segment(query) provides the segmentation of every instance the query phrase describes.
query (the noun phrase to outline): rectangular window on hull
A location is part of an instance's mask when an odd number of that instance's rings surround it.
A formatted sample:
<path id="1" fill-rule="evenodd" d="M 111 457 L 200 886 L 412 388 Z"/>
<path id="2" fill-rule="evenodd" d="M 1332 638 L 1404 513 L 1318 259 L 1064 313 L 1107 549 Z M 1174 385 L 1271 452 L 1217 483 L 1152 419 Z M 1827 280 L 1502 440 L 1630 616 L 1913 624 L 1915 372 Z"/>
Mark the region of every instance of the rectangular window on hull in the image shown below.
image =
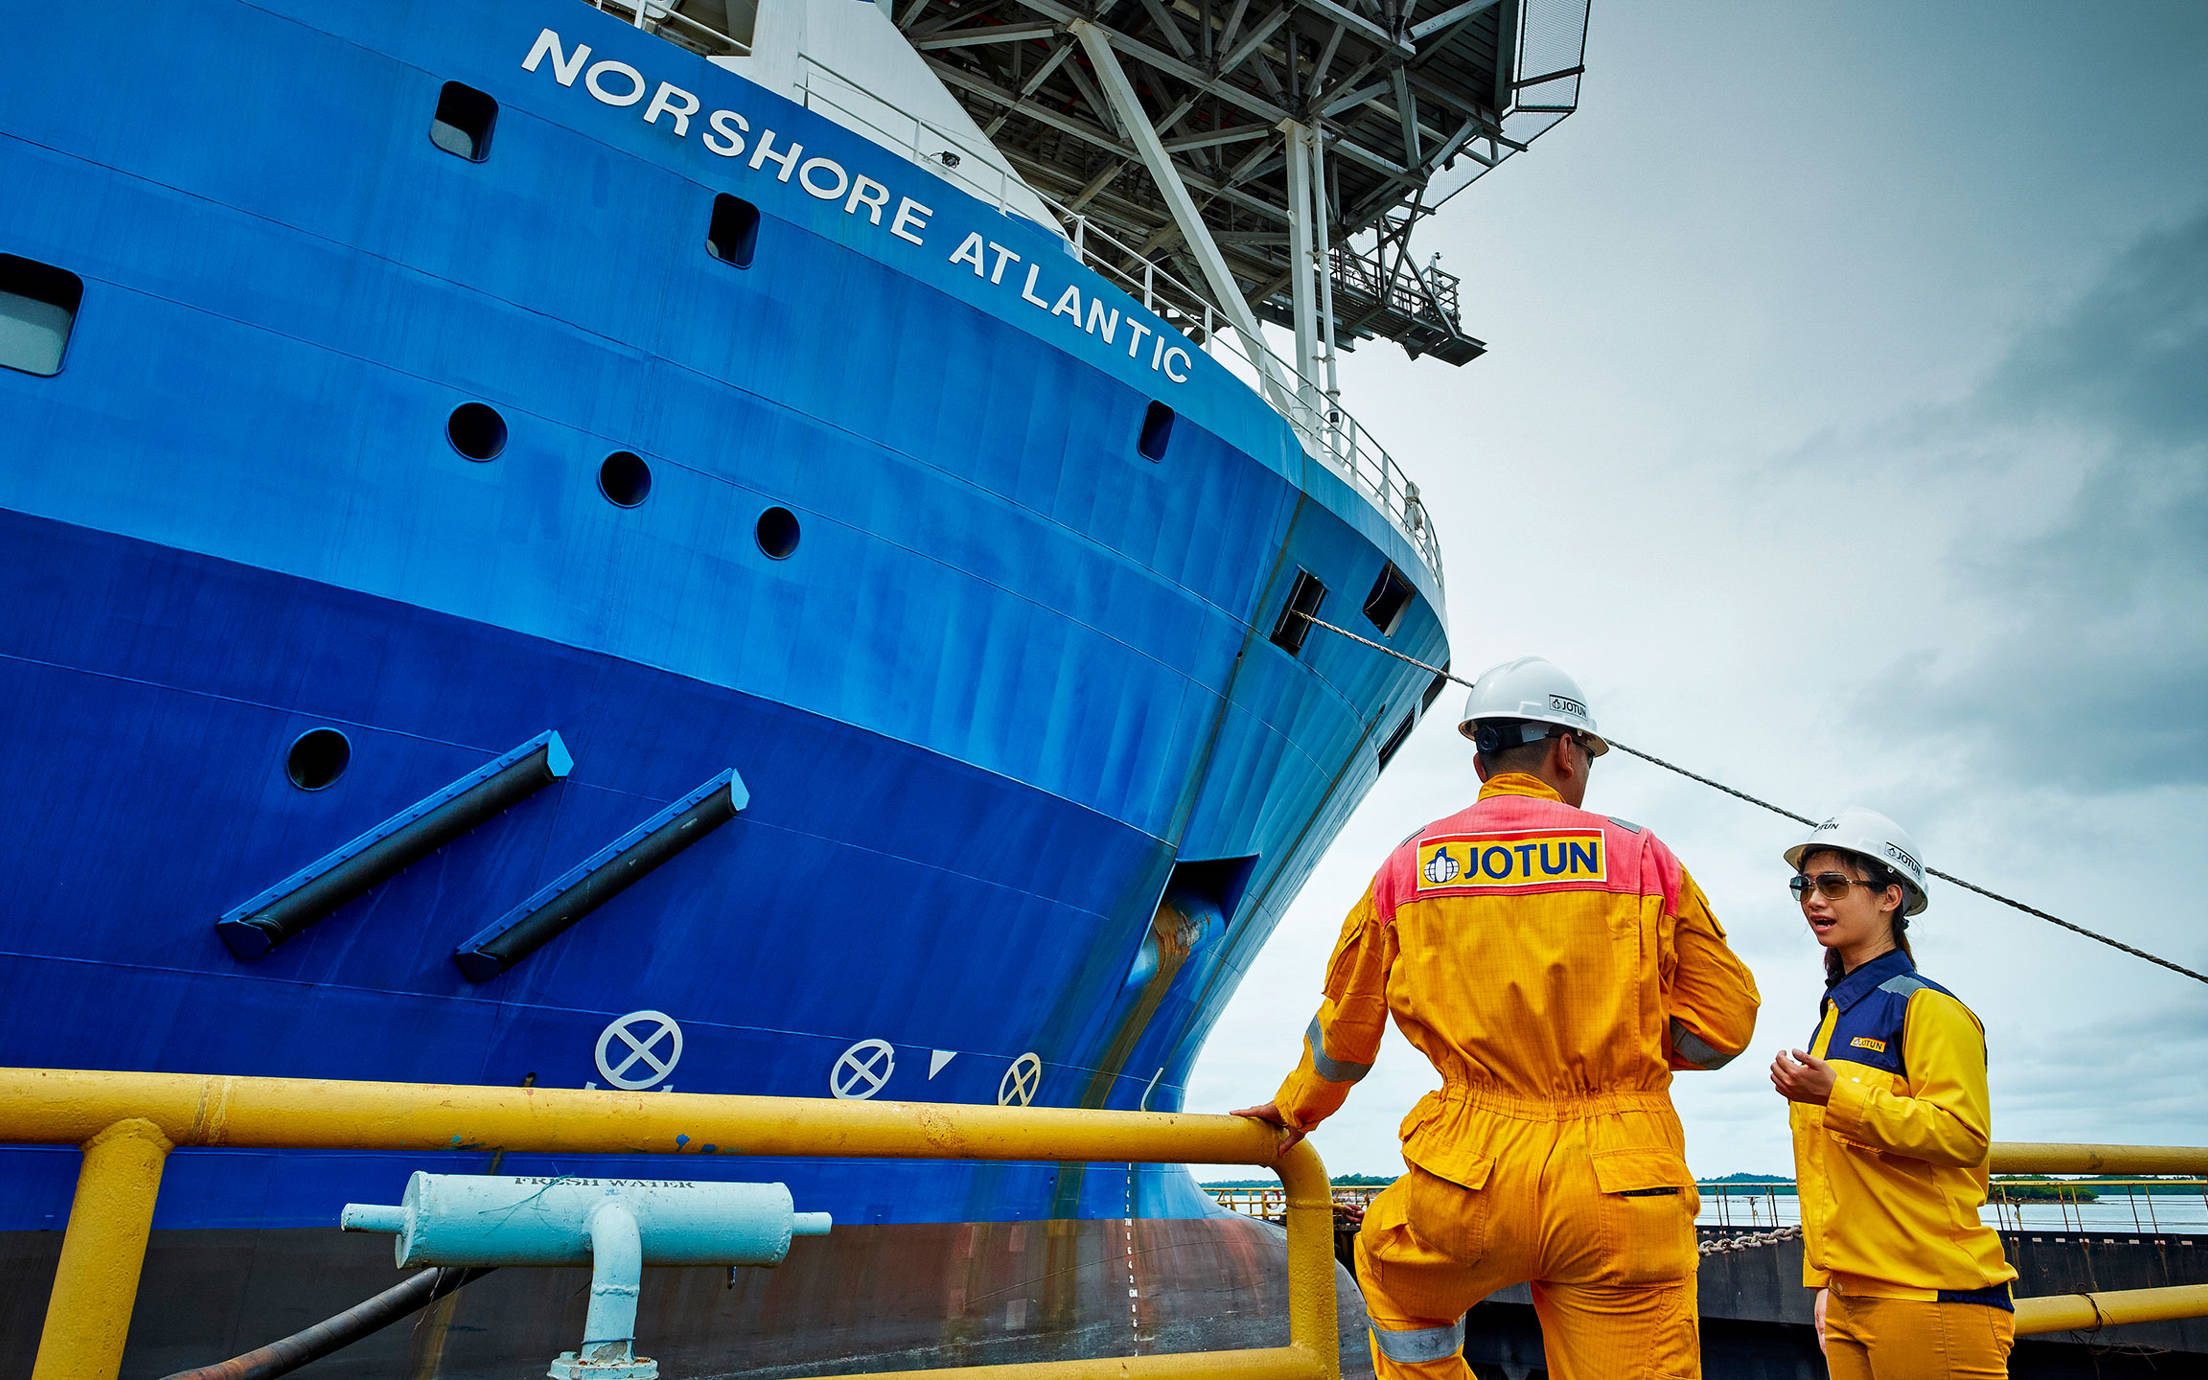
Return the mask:
<path id="1" fill-rule="evenodd" d="M 51 265 L 0 253 L 0 366 L 42 376 L 59 374 L 83 293 L 83 283 L 76 275 Z"/>
<path id="2" fill-rule="evenodd" d="M 1293 655 L 1298 655 L 1312 626 L 1309 618 L 1317 615 L 1327 590 L 1318 579 L 1307 571 L 1299 570 L 1288 600 L 1270 636 L 1271 642 Z"/>
<path id="3" fill-rule="evenodd" d="M 721 194 L 715 197 L 706 246 L 714 256 L 739 268 L 748 268 L 751 264 L 756 246 L 760 217 L 759 211 L 752 203 L 731 195 Z"/>
<path id="4" fill-rule="evenodd" d="M 1416 722 L 1416 714 L 1406 714 L 1399 723 L 1377 749 L 1377 764 L 1379 770 L 1384 770 L 1409 737 Z"/>
<path id="5" fill-rule="evenodd" d="M 1435 701 L 1448 686 L 1450 663 L 1445 661 L 1439 673 L 1436 674 L 1422 695 L 1420 713 L 1430 710 Z"/>
<path id="6" fill-rule="evenodd" d="M 1138 452 L 1144 457 L 1154 462 L 1163 460 L 1170 439 L 1176 415 L 1171 407 L 1158 401 L 1148 403 L 1138 440 Z"/>
<path id="7" fill-rule="evenodd" d="M 446 83 L 442 88 L 430 131 L 430 138 L 437 147 L 460 158 L 480 162 L 487 158 L 498 109 L 497 102 L 485 93 L 459 83 Z"/>

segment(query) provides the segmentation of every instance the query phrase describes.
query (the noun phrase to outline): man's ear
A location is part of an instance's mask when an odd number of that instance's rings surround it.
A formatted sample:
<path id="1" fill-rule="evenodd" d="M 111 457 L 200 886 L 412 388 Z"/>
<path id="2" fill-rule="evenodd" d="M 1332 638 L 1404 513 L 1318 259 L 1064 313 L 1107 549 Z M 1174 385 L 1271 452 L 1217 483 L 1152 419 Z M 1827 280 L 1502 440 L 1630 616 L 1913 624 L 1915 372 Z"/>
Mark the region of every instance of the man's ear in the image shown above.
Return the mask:
<path id="1" fill-rule="evenodd" d="M 1484 754 L 1475 753 L 1474 765 L 1476 774 L 1480 782 L 1484 785 L 1490 778 L 1491 773 Z"/>
<path id="2" fill-rule="evenodd" d="M 1571 779 L 1583 775 L 1580 762 L 1576 759 L 1576 749 L 1571 735 L 1564 733 L 1555 733 L 1548 740 L 1548 765 L 1551 772 L 1559 780 Z"/>

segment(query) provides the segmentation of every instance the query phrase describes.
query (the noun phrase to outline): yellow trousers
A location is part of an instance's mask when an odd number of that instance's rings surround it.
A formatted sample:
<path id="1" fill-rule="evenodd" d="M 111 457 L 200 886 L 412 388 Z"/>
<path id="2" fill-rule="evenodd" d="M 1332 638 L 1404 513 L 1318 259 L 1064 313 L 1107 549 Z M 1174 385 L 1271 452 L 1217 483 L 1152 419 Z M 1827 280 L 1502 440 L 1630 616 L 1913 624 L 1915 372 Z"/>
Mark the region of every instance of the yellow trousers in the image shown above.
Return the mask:
<path id="1" fill-rule="evenodd" d="M 1701 1373 L 1697 1325 L 1695 1213 L 1699 1200 L 1692 1186 L 1657 1194 L 1603 1194 L 1594 1179 L 1590 1155 L 1571 1124 L 1524 1127 L 1526 1144 L 1502 1148 L 1485 1186 L 1472 1191 L 1413 1168 L 1374 1200 L 1356 1244 L 1356 1271 L 1371 1323 L 1372 1356 L 1379 1380 L 1469 1380 L 1471 1370 L 1461 1355 L 1464 1313 L 1488 1294 L 1509 1284 L 1529 1283 L 1541 1325 L 1549 1375 L 1557 1380 L 1695 1380 Z"/>
<path id="2" fill-rule="evenodd" d="M 1835 1291 L 1828 1297 L 1825 1330 L 1826 1357 L 1832 1380 L 2006 1380 L 2008 1358 L 2014 1344 L 2014 1315 L 2009 1311 L 1979 1304 L 1906 1300 L 1847 1295 Z"/>

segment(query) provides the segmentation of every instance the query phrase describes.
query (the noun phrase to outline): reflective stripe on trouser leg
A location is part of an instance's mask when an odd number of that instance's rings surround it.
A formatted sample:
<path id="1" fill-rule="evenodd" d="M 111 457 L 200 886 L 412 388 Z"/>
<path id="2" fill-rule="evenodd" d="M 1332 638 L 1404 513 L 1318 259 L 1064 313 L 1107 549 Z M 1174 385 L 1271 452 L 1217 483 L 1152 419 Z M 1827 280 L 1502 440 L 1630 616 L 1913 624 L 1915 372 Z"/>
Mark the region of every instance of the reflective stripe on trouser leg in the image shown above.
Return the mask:
<path id="1" fill-rule="evenodd" d="M 1390 1360 L 1405 1364 L 1419 1364 L 1444 1359 L 1462 1351 L 1465 1339 L 1465 1321 L 1461 1318 L 1452 1324 L 1404 1330 L 1392 1330 L 1373 1325 L 1371 1331 L 1377 1350 Z"/>

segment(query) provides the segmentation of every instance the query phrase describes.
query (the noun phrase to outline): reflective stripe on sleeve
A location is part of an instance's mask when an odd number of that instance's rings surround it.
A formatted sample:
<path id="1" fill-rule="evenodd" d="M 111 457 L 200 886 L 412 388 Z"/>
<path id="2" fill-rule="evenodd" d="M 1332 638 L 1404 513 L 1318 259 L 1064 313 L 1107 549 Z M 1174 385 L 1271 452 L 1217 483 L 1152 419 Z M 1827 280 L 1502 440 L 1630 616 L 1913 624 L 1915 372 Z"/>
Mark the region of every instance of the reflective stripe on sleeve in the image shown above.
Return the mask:
<path id="1" fill-rule="evenodd" d="M 1890 978 L 1879 985 L 1879 990 L 1902 995 L 1909 995 L 1930 985 L 1911 974 L 1901 973 Z"/>
<path id="2" fill-rule="evenodd" d="M 1314 1069 L 1321 1078 L 1333 1083 L 1354 1083 L 1362 1079 L 1373 1066 L 1369 1063 L 1355 1063 L 1331 1059 L 1325 1052 L 1323 1032 L 1316 1015 L 1308 1026 L 1306 1040 Z"/>
<path id="3" fill-rule="evenodd" d="M 1460 1317 L 1454 1324 L 1399 1331 L 1386 1330 L 1374 1325 L 1371 1330 L 1376 1346 L 1390 1360 L 1405 1364 L 1415 1364 L 1442 1360 L 1463 1350 L 1465 1335 L 1465 1321 Z"/>
<path id="4" fill-rule="evenodd" d="M 1723 1067 L 1734 1058 L 1735 1054 L 1721 1052 L 1687 1029 L 1679 1019 L 1673 1017 L 1668 1024 L 1673 1051 L 1702 1070 L 1712 1070 Z"/>

